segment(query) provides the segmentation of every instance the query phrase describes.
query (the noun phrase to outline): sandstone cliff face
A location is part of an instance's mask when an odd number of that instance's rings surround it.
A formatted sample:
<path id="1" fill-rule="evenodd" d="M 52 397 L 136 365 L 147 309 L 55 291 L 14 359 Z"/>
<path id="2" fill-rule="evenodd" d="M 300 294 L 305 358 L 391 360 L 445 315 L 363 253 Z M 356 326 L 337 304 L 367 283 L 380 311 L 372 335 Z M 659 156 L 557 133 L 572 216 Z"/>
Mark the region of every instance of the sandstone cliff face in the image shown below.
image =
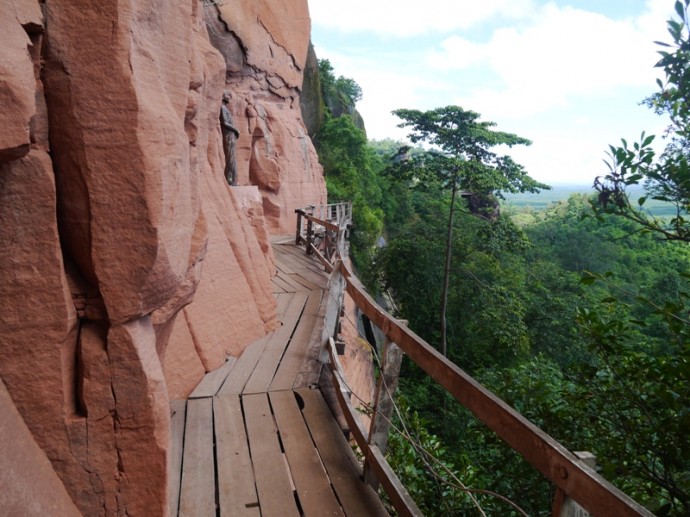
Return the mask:
<path id="1" fill-rule="evenodd" d="M 0 505 L 3 515 L 12 516 L 50 516 L 71 517 L 81 515 L 53 469 L 44 452 L 39 448 L 18 412 L 5 388 L 4 384 L 0 381 L 0 436 L 0 487 Z"/>
<path id="2" fill-rule="evenodd" d="M 310 204 L 325 204 L 326 192 L 322 169 L 303 122 L 300 107 L 300 97 L 310 38 L 310 25 L 306 0 L 286 0 L 279 2 L 264 0 L 238 0 L 233 2 L 225 2 L 206 10 L 206 18 L 212 43 L 222 54 L 227 65 L 226 87 L 232 96 L 230 106 L 235 124 L 240 132 L 238 143 L 238 185 L 258 185 L 263 198 L 263 207 L 268 226 L 272 233 L 287 234 L 294 232 L 295 217 L 294 210 Z"/>
<path id="3" fill-rule="evenodd" d="M 291 233 L 293 208 L 326 199 L 318 163 L 299 116 L 299 90 L 303 61 L 309 29 L 306 1 L 233 3 L 232 15 L 242 37 L 242 54 L 253 75 L 245 81 L 226 73 L 227 60 L 209 42 L 204 12 L 216 8 L 195 0 L 139 0 L 0 0 L 0 102 L 0 336 L 0 376 L 17 410 L 80 510 L 87 515 L 165 515 L 170 398 L 185 397 L 204 374 L 276 325 L 270 279 L 274 269 L 267 231 Z M 218 116 L 223 89 L 233 95 L 233 109 L 244 116 L 238 163 L 245 188 L 228 187 L 223 176 L 224 159 Z M 300 30 L 287 30 L 295 22 Z"/>
<path id="4" fill-rule="evenodd" d="M 319 71 L 318 59 L 312 44 L 310 42 L 305 68 L 300 102 L 301 112 L 310 137 L 315 137 L 318 133 L 322 125 L 325 115 L 326 106 L 322 93 Z"/>

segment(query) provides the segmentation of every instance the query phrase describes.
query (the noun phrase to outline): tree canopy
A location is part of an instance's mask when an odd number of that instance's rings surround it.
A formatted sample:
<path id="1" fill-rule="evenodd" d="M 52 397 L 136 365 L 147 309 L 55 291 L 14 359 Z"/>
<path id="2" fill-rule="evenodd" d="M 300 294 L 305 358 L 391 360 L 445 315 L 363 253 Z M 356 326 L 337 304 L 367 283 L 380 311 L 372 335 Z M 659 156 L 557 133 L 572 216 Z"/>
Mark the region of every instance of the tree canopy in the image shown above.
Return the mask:
<path id="1" fill-rule="evenodd" d="M 400 177 L 424 182 L 434 179 L 451 192 L 445 243 L 445 264 L 440 294 L 439 325 L 439 349 L 443 355 L 447 355 L 447 312 L 449 285 L 452 262 L 454 220 L 458 195 L 469 198 L 471 211 L 488 219 L 495 219 L 498 207 L 492 196 L 502 196 L 502 192 L 535 192 L 548 186 L 540 183 L 531 178 L 520 164 L 516 163 L 507 155 L 500 156 L 492 150 L 497 146 L 531 145 L 531 141 L 513 134 L 494 130 L 495 122 L 481 121 L 478 113 L 453 105 L 424 112 L 418 110 L 400 109 L 392 112 L 402 120 L 398 127 L 410 128 L 409 139 L 414 143 L 425 142 L 434 146 L 435 150 L 415 155 L 408 155 L 409 147 L 404 147 L 398 153 L 398 159 L 393 168 L 394 174 Z"/>

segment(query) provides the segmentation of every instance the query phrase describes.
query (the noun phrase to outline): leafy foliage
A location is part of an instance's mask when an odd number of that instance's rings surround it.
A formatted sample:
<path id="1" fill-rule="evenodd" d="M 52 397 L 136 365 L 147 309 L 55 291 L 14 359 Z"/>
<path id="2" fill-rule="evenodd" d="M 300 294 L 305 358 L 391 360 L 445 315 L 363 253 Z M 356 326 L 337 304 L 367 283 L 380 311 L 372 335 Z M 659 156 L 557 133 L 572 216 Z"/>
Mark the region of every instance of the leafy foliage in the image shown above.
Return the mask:
<path id="1" fill-rule="evenodd" d="M 690 242 L 690 221 L 686 218 L 690 205 L 690 166 L 689 162 L 690 140 L 690 82 L 690 27 L 688 17 L 689 0 L 679 0 L 674 3 L 678 20 L 668 20 L 668 30 L 673 43 L 656 42 L 664 49 L 659 52 L 661 57 L 656 66 L 665 72 L 666 81 L 658 80 L 659 91 L 646 100 L 646 104 L 658 114 L 667 115 L 670 119 L 665 150 L 658 156 L 652 145 L 656 136 L 642 133 L 639 140 L 631 145 L 623 138 L 621 146 L 610 146 L 606 163 L 609 170 L 607 174 L 596 179 L 594 186 L 599 192 L 598 207 L 601 212 L 615 214 L 630 219 L 645 229 L 663 235 L 666 239 Z M 648 198 L 671 203 L 677 208 L 675 214 L 669 221 L 653 217 L 643 208 Z M 631 200 L 628 194 L 630 187 L 643 185 L 647 193 L 636 200 Z"/>
<path id="2" fill-rule="evenodd" d="M 350 111 L 354 109 L 356 103 L 361 100 L 363 95 L 361 87 L 353 79 L 342 76 L 335 77 L 334 70 L 329 60 L 325 59 L 318 60 L 319 70 L 319 74 L 322 91 L 325 100 L 331 112 L 338 111 L 338 113 L 331 113 L 338 116 L 344 111 Z M 339 109 L 333 110 L 336 105 L 342 106 L 342 111 Z"/>
<path id="3" fill-rule="evenodd" d="M 403 147 L 393 141 L 369 142 L 348 119 L 330 118 L 325 125 L 318 144 L 331 196 L 355 200 L 359 259 L 370 281 L 387 290 L 396 302 L 397 316 L 408 320 L 411 328 L 431 343 L 440 341 L 439 315 L 445 276 L 447 288 L 448 356 L 571 450 L 594 451 L 603 475 L 659 515 L 690 515 L 690 276 L 690 230 L 686 214 L 690 200 L 687 135 L 690 44 L 686 11 L 690 0 L 675 3 L 678 19 L 668 23 L 673 43 L 665 46 L 659 64 L 668 76 L 659 93 L 647 99 L 648 106 L 671 118 L 666 150 L 657 157 L 651 137 L 643 134 L 638 142 L 610 148 L 609 174 L 597 180 L 598 199 L 578 195 L 525 219 L 518 228 L 511 215 L 497 212 L 495 198 L 506 192 L 545 188 L 531 179 L 520 166 L 493 153 L 491 145 L 499 138 L 514 138 L 515 146 L 527 143 L 522 138 L 494 131 L 491 123 L 480 122 L 477 114 L 452 107 L 426 112 L 399 110 L 414 142 L 427 142 L 433 148 Z M 496 491 L 516 501 L 532 515 L 549 515 L 552 495 L 547 482 L 408 360 L 403 363 L 401 385 L 413 434 L 459 481 L 474 488 Z M 389 458 L 422 508 L 428 514 L 470 515 L 477 510 L 463 490 L 454 490 L 431 475 L 427 460 L 420 460 L 407 440 L 391 435 Z M 669 220 L 654 219 L 644 209 L 647 198 L 675 202 L 676 212 Z M 481 502 L 487 514 L 512 515 L 501 503 L 485 497 Z M 647 189 L 641 199 L 630 201 L 627 194 L 640 184 Z M 470 193 L 481 193 L 485 203 L 472 204 Z M 470 197 L 454 206 L 453 191 Z M 383 234 L 388 242 L 379 249 L 374 243 Z M 456 132 L 475 124 L 471 136 Z M 448 266 L 448 253 L 456 259 Z"/>
<path id="4" fill-rule="evenodd" d="M 684 377 L 688 362 L 686 328 L 668 310 L 680 317 L 688 312 L 684 293 L 690 287 L 683 273 L 690 268 L 690 254 L 683 243 L 668 243 L 636 232 L 634 222 L 606 215 L 595 219 L 587 196 L 574 196 L 543 213 L 521 232 L 503 217 L 495 224 L 465 214 L 458 221 L 454 253 L 463 260 L 451 277 L 451 358 L 570 449 L 594 451 L 605 476 L 656 512 L 682 516 L 686 510 L 681 501 L 687 489 L 685 473 L 690 471 L 687 455 L 688 378 Z M 516 501 L 532 515 L 548 514 L 551 494 L 547 483 L 528 465 L 413 366 L 404 363 L 402 390 L 433 433 L 446 445 L 448 460 L 457 465 L 473 465 L 473 486 L 488 487 Z M 399 303 L 399 315 L 410 321 L 410 326 L 428 340 L 434 338 L 439 279 L 442 267 L 434 256 L 443 251 L 437 237 L 445 231 L 438 210 L 448 210 L 442 187 L 410 192 L 415 214 L 377 259 L 385 283 Z M 586 268 L 603 278 L 593 284 L 580 282 Z M 648 412 L 653 419 L 636 409 L 642 399 L 648 400 Z M 464 346 L 454 347 L 455 338 Z"/>
<path id="5" fill-rule="evenodd" d="M 384 214 L 382 207 L 385 202 L 382 189 L 386 180 L 380 173 L 384 166 L 381 157 L 376 154 L 368 142 L 364 131 L 356 126 L 348 111 L 339 116 L 328 112 L 315 141 L 320 161 L 323 166 L 327 186 L 329 202 L 351 201 L 353 205 L 353 223 L 354 227 L 351 239 L 353 258 L 365 282 L 370 276 L 370 266 L 375 243 L 382 234 Z M 336 78 L 329 60 L 319 60 L 320 76 L 324 97 L 334 96 L 350 110 L 361 96 L 361 90 L 354 80 L 341 76 Z"/>
<path id="6" fill-rule="evenodd" d="M 447 315 L 453 248 L 453 232 L 457 199 L 464 195 L 469 197 L 471 212 L 491 220 L 497 217 L 497 205 L 494 196 L 501 196 L 501 192 L 535 192 L 548 186 L 540 183 L 529 177 L 523 167 L 515 162 L 508 156 L 500 156 L 491 150 L 498 145 L 530 145 L 530 141 L 513 134 L 492 130 L 496 123 L 479 120 L 480 114 L 455 106 L 448 106 L 424 112 L 418 110 L 400 109 L 392 112 L 404 121 L 398 126 L 410 128 L 409 138 L 413 143 L 426 142 L 439 149 L 415 155 L 407 155 L 409 148 L 400 148 L 398 159 L 392 169 L 398 178 L 424 183 L 431 181 L 437 182 L 445 189 L 450 190 L 444 257 L 445 262 L 439 302 L 439 349 L 443 355 L 447 355 L 448 332 Z"/>

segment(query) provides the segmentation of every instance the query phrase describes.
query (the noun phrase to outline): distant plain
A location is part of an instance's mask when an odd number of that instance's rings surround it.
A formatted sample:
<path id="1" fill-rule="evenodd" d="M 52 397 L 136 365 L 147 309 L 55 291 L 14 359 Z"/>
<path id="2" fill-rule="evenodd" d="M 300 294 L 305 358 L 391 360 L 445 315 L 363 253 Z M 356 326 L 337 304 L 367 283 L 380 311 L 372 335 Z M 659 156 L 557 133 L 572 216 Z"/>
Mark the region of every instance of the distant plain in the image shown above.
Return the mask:
<path id="1" fill-rule="evenodd" d="M 591 195 L 595 193 L 591 185 L 553 185 L 551 190 L 546 190 L 536 194 L 529 193 L 519 194 L 507 194 L 504 203 L 505 207 L 512 208 L 519 213 L 525 210 L 541 211 L 548 208 L 552 205 L 561 202 L 565 202 L 571 195 L 578 194 L 584 194 Z M 672 204 L 647 198 L 644 207 L 652 216 L 665 218 L 675 216 L 676 213 L 675 208 Z M 645 194 L 640 187 L 631 191 L 633 205 L 637 207 L 637 199 Z"/>

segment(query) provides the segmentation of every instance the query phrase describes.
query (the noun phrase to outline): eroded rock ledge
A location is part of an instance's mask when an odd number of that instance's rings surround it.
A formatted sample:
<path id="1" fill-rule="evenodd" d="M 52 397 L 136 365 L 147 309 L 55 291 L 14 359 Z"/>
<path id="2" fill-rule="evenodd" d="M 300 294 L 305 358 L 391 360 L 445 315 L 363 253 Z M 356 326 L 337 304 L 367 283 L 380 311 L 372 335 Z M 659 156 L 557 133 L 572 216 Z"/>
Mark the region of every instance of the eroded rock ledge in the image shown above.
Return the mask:
<path id="1" fill-rule="evenodd" d="M 299 108 L 299 91 L 309 38 L 309 23 L 306 0 L 278 2 L 244 0 L 222 9 L 196 0 L 85 0 L 0 0 L 0 101 L 0 301 L 0 376 L 19 414 L 81 512 L 87 515 L 165 515 L 170 398 L 185 397 L 203 375 L 277 325 L 270 283 L 274 268 L 268 234 L 292 232 L 294 207 L 325 201 L 325 188 L 316 155 L 302 123 Z M 239 187 L 228 187 L 223 176 L 224 158 L 218 116 L 224 89 L 232 94 L 232 109 L 241 132 L 238 148 Z M 0 464 L 14 460 L 3 454 Z"/>

